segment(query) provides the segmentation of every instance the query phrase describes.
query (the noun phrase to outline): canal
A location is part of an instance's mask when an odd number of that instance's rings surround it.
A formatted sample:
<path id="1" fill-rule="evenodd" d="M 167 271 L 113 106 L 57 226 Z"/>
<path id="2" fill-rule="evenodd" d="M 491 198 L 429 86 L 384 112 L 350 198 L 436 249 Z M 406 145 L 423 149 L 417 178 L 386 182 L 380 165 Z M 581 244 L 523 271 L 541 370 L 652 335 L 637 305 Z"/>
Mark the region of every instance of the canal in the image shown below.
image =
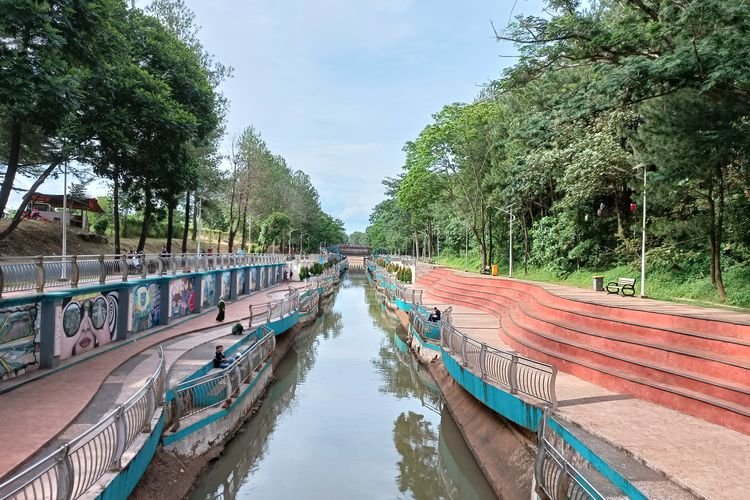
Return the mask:
<path id="1" fill-rule="evenodd" d="M 464 441 L 447 408 L 443 408 L 438 389 L 428 372 L 414 361 L 403 340 L 405 333 L 362 274 L 344 278 L 331 308 L 300 335 L 282 363 L 260 409 L 227 446 L 223 454 L 202 477 L 190 498 L 195 500 L 247 498 L 268 499 L 490 499 L 495 497 Z"/>

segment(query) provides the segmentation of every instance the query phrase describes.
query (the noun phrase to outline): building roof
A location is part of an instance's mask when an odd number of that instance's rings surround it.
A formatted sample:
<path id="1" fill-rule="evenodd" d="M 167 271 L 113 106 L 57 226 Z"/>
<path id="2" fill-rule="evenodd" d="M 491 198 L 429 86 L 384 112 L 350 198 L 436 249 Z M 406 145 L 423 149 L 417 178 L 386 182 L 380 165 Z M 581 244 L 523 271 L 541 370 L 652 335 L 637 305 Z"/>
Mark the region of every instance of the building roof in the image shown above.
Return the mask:
<path id="1" fill-rule="evenodd" d="M 100 207 L 96 198 L 74 199 L 68 196 L 67 203 L 68 208 L 78 210 L 83 210 L 91 212 L 102 213 L 105 211 Z M 34 193 L 31 198 L 32 203 L 45 203 L 57 208 L 62 208 L 64 195 L 54 195 L 38 193 Z"/>

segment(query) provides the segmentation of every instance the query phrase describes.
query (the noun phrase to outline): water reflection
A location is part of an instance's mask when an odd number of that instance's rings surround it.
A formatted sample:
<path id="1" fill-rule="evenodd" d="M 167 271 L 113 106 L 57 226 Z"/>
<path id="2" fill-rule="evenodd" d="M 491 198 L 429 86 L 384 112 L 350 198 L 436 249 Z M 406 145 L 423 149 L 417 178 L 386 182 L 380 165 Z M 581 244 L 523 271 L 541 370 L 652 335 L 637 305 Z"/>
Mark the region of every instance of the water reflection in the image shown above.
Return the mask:
<path id="1" fill-rule="evenodd" d="M 362 276 L 344 280 L 333 307 L 299 335 L 290 353 L 278 367 L 276 377 L 260 410 L 227 447 L 223 455 L 204 476 L 191 497 L 195 499 L 274 498 L 316 499 L 383 498 L 449 499 L 494 497 L 456 428 L 447 410 L 443 410 L 438 389 L 426 370 L 414 360 L 403 341 L 404 331 L 397 332 L 397 324 L 386 313 L 373 287 Z"/>

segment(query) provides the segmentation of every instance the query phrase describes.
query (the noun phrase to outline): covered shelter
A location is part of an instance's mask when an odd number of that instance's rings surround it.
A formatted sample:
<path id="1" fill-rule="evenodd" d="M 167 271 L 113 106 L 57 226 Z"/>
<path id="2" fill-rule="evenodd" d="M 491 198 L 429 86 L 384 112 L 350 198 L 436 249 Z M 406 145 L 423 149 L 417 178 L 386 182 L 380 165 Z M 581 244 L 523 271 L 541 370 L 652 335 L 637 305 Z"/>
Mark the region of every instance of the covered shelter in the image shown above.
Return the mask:
<path id="1" fill-rule="evenodd" d="M 39 211 L 39 214 L 42 219 L 53 222 L 62 223 L 64 213 L 55 209 L 62 209 L 65 201 L 69 210 L 69 216 L 68 224 L 81 227 L 84 231 L 88 231 L 88 212 L 100 213 L 104 213 L 96 198 L 74 198 L 68 194 L 66 201 L 64 195 L 36 193 L 32 195 L 30 205 L 27 209 L 29 213 L 35 208 Z M 70 213 L 75 210 L 80 210 L 80 215 L 77 216 Z"/>

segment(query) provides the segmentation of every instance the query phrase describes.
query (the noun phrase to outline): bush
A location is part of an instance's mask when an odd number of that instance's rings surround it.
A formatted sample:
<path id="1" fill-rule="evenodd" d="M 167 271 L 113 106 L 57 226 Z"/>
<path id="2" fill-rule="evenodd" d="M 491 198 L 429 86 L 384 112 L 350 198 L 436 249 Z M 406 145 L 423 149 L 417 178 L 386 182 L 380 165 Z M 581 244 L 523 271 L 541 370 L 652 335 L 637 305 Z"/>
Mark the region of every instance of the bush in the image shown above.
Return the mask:
<path id="1" fill-rule="evenodd" d="M 304 281 L 310 275 L 309 270 L 307 266 L 301 266 L 300 270 L 299 271 L 299 277 L 301 281 Z"/>
<path id="2" fill-rule="evenodd" d="M 310 275 L 315 276 L 322 274 L 324 269 L 322 265 L 321 264 L 317 262 L 313 264 L 309 270 Z"/>
<path id="3" fill-rule="evenodd" d="M 95 222 L 93 226 L 94 232 L 99 235 L 105 235 L 107 231 L 109 225 L 109 221 L 105 218 L 101 218 Z"/>

